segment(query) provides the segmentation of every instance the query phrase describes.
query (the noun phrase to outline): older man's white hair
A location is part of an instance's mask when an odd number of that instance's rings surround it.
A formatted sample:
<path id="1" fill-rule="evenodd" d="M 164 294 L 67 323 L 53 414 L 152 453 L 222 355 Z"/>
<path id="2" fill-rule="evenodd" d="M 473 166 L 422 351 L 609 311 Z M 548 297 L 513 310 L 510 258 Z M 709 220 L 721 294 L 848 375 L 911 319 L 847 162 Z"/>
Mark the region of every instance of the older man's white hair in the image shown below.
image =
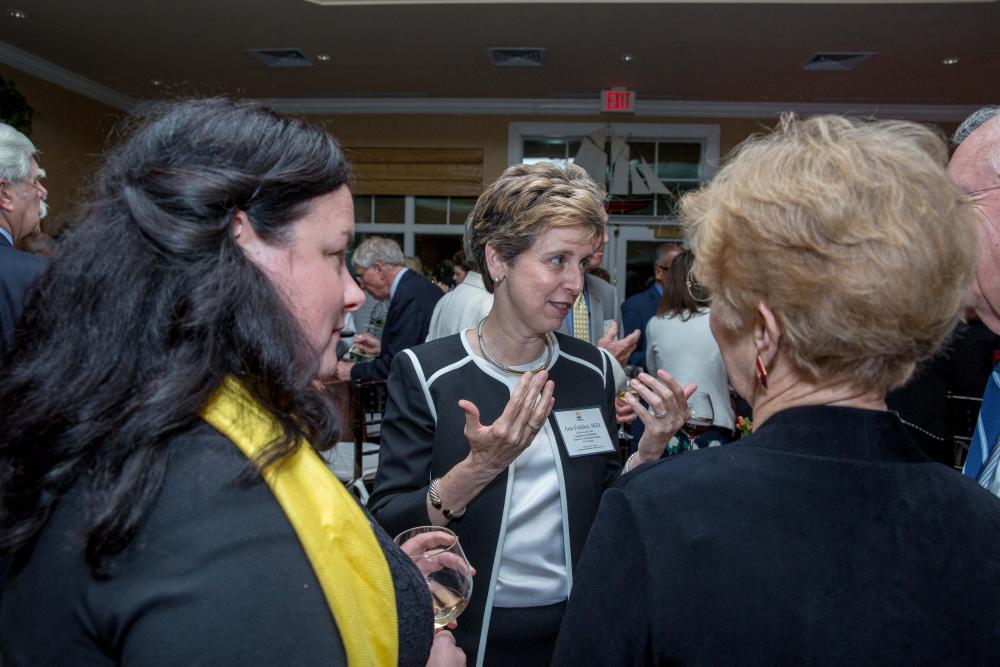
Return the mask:
<path id="1" fill-rule="evenodd" d="M 0 179 L 12 183 L 24 182 L 31 178 L 31 161 L 39 152 L 31 141 L 24 134 L 7 124 L 0 123 Z M 40 204 L 39 217 L 44 219 L 47 213 L 47 203 L 43 200 Z M 39 176 L 44 178 L 45 172 L 40 169 Z"/>
<path id="2" fill-rule="evenodd" d="M 981 108 L 966 118 L 956 130 L 952 138 L 954 145 L 958 146 L 977 130 L 988 123 L 996 124 L 995 130 L 1000 136 L 1000 106 L 991 105 Z M 995 173 L 1000 174 L 1000 140 L 994 144 L 995 150 L 987 157 Z"/>
<path id="3" fill-rule="evenodd" d="M 19 182 L 28 179 L 31 174 L 31 159 L 37 155 L 38 151 L 30 140 L 23 134 L 9 125 L 0 122 L 0 179 L 12 182 Z"/>
<path id="4" fill-rule="evenodd" d="M 356 265 L 366 268 L 377 262 L 385 266 L 403 266 L 405 261 L 403 253 L 397 242 L 391 239 L 377 236 L 372 236 L 365 239 L 358 247 L 353 256 L 353 260 Z"/>

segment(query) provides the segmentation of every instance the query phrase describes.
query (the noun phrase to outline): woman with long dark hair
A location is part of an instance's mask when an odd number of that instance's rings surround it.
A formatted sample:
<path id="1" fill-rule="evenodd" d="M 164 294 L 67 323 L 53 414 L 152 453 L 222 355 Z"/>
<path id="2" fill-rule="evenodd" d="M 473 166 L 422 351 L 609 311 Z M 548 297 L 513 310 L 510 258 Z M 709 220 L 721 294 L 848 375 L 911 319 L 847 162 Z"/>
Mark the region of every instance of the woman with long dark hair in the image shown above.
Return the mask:
<path id="1" fill-rule="evenodd" d="M 13 557 L 1 615 L 5 664 L 423 664 L 431 651 L 430 597 L 419 573 L 325 469 L 315 452 L 337 440 L 338 422 L 317 381 L 333 375 L 342 316 L 364 300 L 344 261 L 353 238 L 353 203 L 347 186 L 349 171 L 338 144 L 318 127 L 280 116 L 255 105 L 215 99 L 152 107 L 136 115 L 97 176 L 93 197 L 56 259 L 39 281 L 18 328 L 0 392 L 0 499 L 0 549 Z M 434 648 L 455 650 L 445 633 Z"/>

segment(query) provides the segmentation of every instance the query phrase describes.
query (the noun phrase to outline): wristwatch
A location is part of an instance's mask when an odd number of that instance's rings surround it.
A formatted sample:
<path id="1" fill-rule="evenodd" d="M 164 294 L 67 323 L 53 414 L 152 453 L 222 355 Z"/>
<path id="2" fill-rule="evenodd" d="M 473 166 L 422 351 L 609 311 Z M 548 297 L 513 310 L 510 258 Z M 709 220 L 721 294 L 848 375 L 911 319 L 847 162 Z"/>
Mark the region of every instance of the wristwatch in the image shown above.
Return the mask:
<path id="1" fill-rule="evenodd" d="M 450 521 L 461 518 L 465 513 L 467 508 L 463 508 L 460 512 L 454 513 L 449 509 L 443 509 L 438 487 L 441 478 L 435 478 L 430 483 L 428 492 L 428 496 L 432 506 L 436 509 L 441 510 L 446 519 Z"/>

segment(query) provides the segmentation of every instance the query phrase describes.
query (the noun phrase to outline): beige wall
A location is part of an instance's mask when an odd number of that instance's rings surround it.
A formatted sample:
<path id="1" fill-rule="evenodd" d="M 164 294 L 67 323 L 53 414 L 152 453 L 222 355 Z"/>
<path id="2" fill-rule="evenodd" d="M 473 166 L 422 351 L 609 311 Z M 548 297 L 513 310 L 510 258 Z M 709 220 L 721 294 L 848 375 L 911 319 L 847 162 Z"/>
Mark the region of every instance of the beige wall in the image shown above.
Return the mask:
<path id="1" fill-rule="evenodd" d="M 39 162 L 47 172 L 45 184 L 49 191 L 50 214 L 43 224 L 43 228 L 50 233 L 56 232 L 66 223 L 71 203 L 80 199 L 83 187 L 91 174 L 97 158 L 102 151 L 109 131 L 120 116 L 121 111 L 4 65 L 0 65 L 0 76 L 13 82 L 35 112 L 30 139 L 41 152 Z"/>
<path id="2" fill-rule="evenodd" d="M 484 178 L 487 183 L 493 181 L 507 167 L 508 124 L 512 122 L 609 122 L 608 116 L 445 116 L 423 115 L 340 115 L 316 117 L 346 147 L 451 147 L 482 148 L 484 152 Z M 764 128 L 764 121 L 749 119 L 664 118 L 643 116 L 633 119 L 638 123 L 685 123 L 718 125 L 720 129 L 720 149 L 722 156 L 749 135 Z M 617 123 L 629 121 L 625 118 L 616 115 L 612 120 Z"/>
<path id="3" fill-rule="evenodd" d="M 315 117 L 346 147 L 449 147 L 480 148 L 484 150 L 484 180 L 488 183 L 497 178 L 507 165 L 508 123 L 513 122 L 600 122 L 673 123 L 718 125 L 720 129 L 720 156 L 724 157 L 742 141 L 752 134 L 764 131 L 776 123 L 777 119 L 732 119 L 726 118 L 640 117 L 574 116 L 477 116 L 392 115 L 341 115 Z M 937 123 L 937 127 L 948 136 L 954 130 L 958 123 Z"/>

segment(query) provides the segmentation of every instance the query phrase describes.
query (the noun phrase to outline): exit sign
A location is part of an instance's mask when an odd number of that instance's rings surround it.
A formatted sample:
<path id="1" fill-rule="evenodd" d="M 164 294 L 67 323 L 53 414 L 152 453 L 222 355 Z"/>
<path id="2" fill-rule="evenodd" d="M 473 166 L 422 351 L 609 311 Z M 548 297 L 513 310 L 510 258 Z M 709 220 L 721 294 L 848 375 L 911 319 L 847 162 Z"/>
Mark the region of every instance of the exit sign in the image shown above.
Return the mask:
<path id="1" fill-rule="evenodd" d="M 636 92 L 621 88 L 619 89 L 603 90 L 601 94 L 601 108 L 602 112 L 609 112 L 630 113 L 634 111 L 635 98 Z"/>

